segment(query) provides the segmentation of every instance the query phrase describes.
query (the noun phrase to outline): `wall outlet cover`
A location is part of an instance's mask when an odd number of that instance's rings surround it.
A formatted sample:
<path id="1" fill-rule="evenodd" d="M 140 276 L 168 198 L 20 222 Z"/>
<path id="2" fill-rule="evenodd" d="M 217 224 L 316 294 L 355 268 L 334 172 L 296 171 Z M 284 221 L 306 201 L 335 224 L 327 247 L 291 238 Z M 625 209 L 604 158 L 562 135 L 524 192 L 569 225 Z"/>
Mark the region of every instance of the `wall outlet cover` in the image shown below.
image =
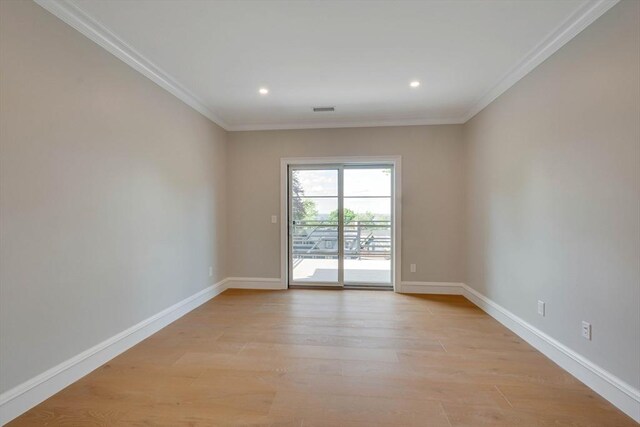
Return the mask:
<path id="1" fill-rule="evenodd" d="M 591 324 L 585 321 L 582 321 L 582 334 L 583 338 L 588 339 L 586 340 L 591 340 L 592 336 Z"/>

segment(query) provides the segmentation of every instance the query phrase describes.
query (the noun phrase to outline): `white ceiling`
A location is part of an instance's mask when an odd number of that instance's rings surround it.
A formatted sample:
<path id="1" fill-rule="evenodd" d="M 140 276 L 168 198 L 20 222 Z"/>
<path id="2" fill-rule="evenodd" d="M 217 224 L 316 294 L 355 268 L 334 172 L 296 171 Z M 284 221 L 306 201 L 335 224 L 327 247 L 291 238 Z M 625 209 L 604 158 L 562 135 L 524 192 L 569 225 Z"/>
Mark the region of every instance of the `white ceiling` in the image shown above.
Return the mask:
<path id="1" fill-rule="evenodd" d="M 260 0 L 254 1 L 154 0 L 107 1 L 103 0 L 35 0 L 40 4 L 218 123 L 228 130 L 281 128 L 359 126 L 398 124 L 456 123 L 464 122 L 616 3 L 609 0 L 486 0 L 402 1 Z M 313 106 L 336 106 L 334 113 L 313 113 Z M 267 96 L 258 95 L 258 88 L 265 86 L 271 91 Z M 408 87 L 413 79 L 423 83 L 416 90 Z"/>

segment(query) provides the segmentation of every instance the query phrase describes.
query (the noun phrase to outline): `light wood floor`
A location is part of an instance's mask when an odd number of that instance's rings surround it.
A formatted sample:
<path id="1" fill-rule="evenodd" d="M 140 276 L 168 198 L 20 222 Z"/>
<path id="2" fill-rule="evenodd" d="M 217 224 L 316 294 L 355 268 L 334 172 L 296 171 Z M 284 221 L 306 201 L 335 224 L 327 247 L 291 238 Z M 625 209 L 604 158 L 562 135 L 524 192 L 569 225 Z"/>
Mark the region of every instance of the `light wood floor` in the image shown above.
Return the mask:
<path id="1" fill-rule="evenodd" d="M 220 425 L 317 426 L 629 426 L 637 424 L 465 299 L 457 296 L 411 296 L 379 291 L 336 291 L 322 290 L 252 291 L 228 290 L 15 420 L 9 426 L 65 425 L 206 426 Z"/>

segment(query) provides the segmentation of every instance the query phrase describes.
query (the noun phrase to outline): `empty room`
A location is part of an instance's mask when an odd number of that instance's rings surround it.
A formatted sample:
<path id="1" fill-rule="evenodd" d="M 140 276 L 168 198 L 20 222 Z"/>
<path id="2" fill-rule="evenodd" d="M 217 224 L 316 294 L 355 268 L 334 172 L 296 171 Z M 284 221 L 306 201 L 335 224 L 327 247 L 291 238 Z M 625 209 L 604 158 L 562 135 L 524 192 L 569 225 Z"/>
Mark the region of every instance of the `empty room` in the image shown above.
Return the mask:
<path id="1" fill-rule="evenodd" d="M 640 425 L 640 0 L 0 0 L 0 426 L 315 426 L 338 427 L 413 426 L 438 427 L 515 426 L 627 427 Z"/>

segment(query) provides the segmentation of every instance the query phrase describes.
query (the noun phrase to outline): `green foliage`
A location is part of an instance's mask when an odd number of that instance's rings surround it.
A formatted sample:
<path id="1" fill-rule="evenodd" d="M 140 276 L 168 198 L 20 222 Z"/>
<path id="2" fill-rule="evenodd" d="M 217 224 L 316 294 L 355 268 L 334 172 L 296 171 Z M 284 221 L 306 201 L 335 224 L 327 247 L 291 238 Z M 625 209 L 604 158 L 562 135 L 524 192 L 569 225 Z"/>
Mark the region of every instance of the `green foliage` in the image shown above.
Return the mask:
<path id="1" fill-rule="evenodd" d="M 361 213 L 356 214 L 355 220 L 360 221 L 370 221 L 374 220 L 375 216 L 374 214 L 368 211 L 367 212 Z"/>
<path id="2" fill-rule="evenodd" d="M 371 212 L 357 213 L 352 210 L 348 208 L 344 208 L 344 223 L 347 224 L 351 223 L 353 221 L 370 221 L 374 219 L 375 215 Z M 338 221 L 338 211 L 334 209 L 329 215 L 329 220 L 336 222 Z"/>
<path id="3" fill-rule="evenodd" d="M 307 220 L 307 221 L 316 219 L 318 213 L 316 205 L 314 201 L 312 200 L 304 200 L 303 203 L 303 220 Z"/>
<path id="4" fill-rule="evenodd" d="M 318 213 L 316 205 L 313 200 L 303 199 L 304 195 L 304 190 L 299 180 L 297 171 L 293 171 L 291 182 L 293 197 L 292 203 L 293 219 L 297 221 L 315 220 Z"/>
<path id="5" fill-rule="evenodd" d="M 291 190 L 293 195 L 292 204 L 292 215 L 294 220 L 302 220 L 305 215 L 304 201 L 300 198 L 304 195 L 304 190 L 299 180 L 298 174 L 296 170 L 292 172 L 291 186 Z"/>

